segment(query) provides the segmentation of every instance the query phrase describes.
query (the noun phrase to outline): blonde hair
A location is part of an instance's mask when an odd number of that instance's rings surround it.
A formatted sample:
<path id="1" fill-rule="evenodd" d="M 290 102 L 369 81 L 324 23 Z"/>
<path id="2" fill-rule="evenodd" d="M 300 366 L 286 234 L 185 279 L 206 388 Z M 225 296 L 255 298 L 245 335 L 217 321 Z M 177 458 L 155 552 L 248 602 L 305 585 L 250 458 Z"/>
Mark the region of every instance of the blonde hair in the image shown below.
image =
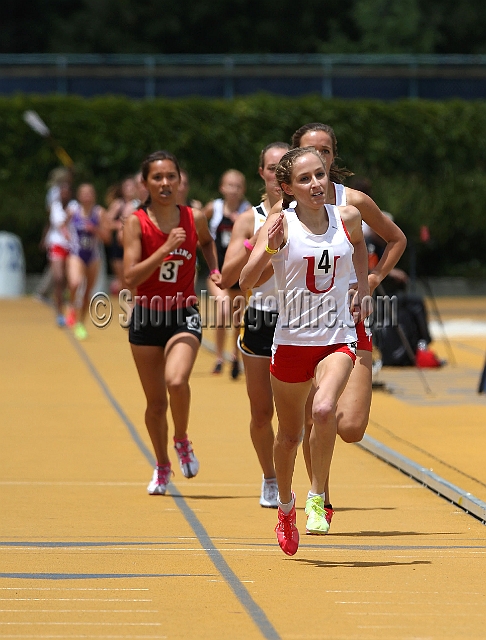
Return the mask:
<path id="1" fill-rule="evenodd" d="M 246 188 L 246 179 L 243 173 L 236 169 L 227 169 L 221 176 L 220 181 L 220 185 L 222 184 L 224 179 L 229 175 L 233 174 L 242 179 L 243 183 Z"/>

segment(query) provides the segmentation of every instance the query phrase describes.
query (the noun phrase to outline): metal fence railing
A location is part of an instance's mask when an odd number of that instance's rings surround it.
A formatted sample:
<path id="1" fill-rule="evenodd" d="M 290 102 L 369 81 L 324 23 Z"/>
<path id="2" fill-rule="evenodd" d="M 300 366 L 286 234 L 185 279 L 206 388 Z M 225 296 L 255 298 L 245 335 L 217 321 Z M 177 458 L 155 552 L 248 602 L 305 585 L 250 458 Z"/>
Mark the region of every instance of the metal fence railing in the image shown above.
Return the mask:
<path id="1" fill-rule="evenodd" d="M 231 99 L 237 96 L 264 91 L 275 94 L 293 96 L 316 93 L 324 97 L 396 99 L 405 97 L 412 98 L 444 99 L 451 98 L 481 99 L 486 97 L 486 55 L 422 55 L 396 54 L 392 55 L 302 54 L 169 55 L 93 54 L 1 54 L 0 59 L 0 95 L 11 95 L 18 92 L 72 94 L 91 96 L 110 93 L 139 98 L 153 98 L 159 96 L 175 97 L 198 95 Z"/>

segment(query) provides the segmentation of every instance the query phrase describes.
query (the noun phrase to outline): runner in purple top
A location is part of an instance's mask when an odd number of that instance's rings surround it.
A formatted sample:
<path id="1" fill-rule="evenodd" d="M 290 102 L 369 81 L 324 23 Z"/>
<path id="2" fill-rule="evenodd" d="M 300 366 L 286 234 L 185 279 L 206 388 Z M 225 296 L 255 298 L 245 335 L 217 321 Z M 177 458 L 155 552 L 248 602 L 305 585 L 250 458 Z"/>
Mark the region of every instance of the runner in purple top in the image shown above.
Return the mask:
<path id="1" fill-rule="evenodd" d="M 92 184 L 85 183 L 79 186 L 77 192 L 77 200 L 69 205 L 70 252 L 67 271 L 70 294 L 70 308 L 65 323 L 74 328 L 75 337 L 83 341 L 87 336 L 87 332 L 83 324 L 88 308 L 92 288 L 97 279 L 100 263 L 100 245 L 101 227 L 100 222 L 104 211 L 102 207 L 96 204 L 96 193 Z M 85 286 L 81 302 L 77 300 L 79 291 L 84 282 Z"/>

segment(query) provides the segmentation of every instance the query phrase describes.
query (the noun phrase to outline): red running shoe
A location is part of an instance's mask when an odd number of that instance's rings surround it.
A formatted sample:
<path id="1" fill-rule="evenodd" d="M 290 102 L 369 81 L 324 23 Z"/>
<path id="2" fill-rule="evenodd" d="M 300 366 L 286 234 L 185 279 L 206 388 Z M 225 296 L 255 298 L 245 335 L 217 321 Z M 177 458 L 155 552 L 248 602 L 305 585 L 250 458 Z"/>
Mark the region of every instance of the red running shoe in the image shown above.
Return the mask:
<path id="1" fill-rule="evenodd" d="M 67 312 L 65 320 L 67 326 L 71 328 L 76 324 L 76 314 L 75 310 L 72 308 Z"/>
<path id="2" fill-rule="evenodd" d="M 289 514 L 285 514 L 279 506 L 278 511 L 278 523 L 275 528 L 275 530 L 280 547 L 284 553 L 290 556 L 294 555 L 297 552 L 299 544 L 299 533 L 296 527 L 295 495 L 292 493 L 294 504 Z"/>

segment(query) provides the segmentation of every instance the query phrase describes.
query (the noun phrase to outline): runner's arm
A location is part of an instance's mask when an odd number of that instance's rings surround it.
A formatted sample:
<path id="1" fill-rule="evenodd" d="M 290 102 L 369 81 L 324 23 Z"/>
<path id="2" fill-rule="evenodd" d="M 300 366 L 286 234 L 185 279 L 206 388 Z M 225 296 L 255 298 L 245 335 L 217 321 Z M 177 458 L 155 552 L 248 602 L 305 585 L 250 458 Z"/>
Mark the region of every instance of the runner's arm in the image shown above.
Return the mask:
<path id="1" fill-rule="evenodd" d="M 216 246 L 214 241 L 209 231 L 208 222 L 206 217 L 199 209 L 193 209 L 193 214 L 200 246 L 204 257 L 210 271 L 210 279 L 219 286 L 221 281 L 221 274 L 219 273 Z"/>

